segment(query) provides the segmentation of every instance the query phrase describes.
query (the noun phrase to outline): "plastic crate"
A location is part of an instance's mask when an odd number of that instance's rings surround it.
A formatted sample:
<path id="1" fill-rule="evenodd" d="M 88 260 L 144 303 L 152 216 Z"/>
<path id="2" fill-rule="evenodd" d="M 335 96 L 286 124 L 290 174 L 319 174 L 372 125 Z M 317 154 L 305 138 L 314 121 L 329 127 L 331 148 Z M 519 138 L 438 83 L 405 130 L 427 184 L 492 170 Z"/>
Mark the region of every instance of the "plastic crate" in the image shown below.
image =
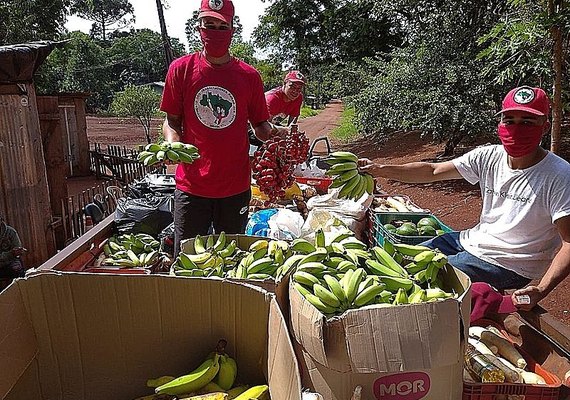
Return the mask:
<path id="1" fill-rule="evenodd" d="M 560 391 L 562 383 L 558 377 L 546 370 L 521 348 L 515 344 L 515 346 L 527 362 L 527 369 L 543 377 L 547 385 L 539 385 L 519 383 L 474 383 L 464 382 L 462 400 L 491 400 L 504 399 L 539 400 L 558 400 L 560 396 Z M 473 325 L 482 326 L 493 325 L 503 333 L 510 340 L 503 327 L 490 320 L 479 320 Z"/>
<path id="2" fill-rule="evenodd" d="M 372 213 L 372 232 L 371 239 L 374 244 L 381 246 L 383 245 L 385 239 L 393 243 L 399 243 L 415 245 L 419 244 L 432 238 L 434 236 L 405 236 L 390 232 L 385 229 L 383 225 L 395 219 L 404 219 L 416 223 L 421 219 L 427 217 L 432 217 L 437 221 L 444 232 L 452 232 L 453 230 L 431 213 Z"/>

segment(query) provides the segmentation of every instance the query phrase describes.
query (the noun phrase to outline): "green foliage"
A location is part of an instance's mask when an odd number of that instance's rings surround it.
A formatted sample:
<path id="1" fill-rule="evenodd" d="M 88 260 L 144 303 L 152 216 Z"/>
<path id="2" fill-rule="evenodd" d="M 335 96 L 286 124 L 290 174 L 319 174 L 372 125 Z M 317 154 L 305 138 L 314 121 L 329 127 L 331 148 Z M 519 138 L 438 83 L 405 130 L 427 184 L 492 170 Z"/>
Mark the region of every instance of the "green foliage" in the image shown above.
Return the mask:
<path id="1" fill-rule="evenodd" d="M 135 86 L 129 85 L 123 91 L 116 94 L 109 110 L 114 114 L 121 117 L 136 117 L 143 126 L 148 144 L 151 143 L 152 139 L 150 133 L 152 118 L 159 115 L 159 109 L 160 95 L 148 86 Z"/>
<path id="2" fill-rule="evenodd" d="M 83 18 L 94 22 L 91 32 L 92 37 L 103 39 L 103 41 L 107 41 L 107 31 L 113 27 L 114 30 L 124 28 L 134 22 L 134 9 L 129 0 L 75 0 L 71 8 L 71 12 Z"/>
<path id="3" fill-rule="evenodd" d="M 375 0 L 341 1 L 319 0 L 274 0 L 266 9 L 254 33 L 255 42 L 257 46 L 276 57 L 290 62 L 301 70 L 310 71 L 314 68 L 325 63 L 345 61 L 357 61 L 365 57 L 387 52 L 394 45 L 400 42 L 399 36 L 384 15 L 374 11 Z"/>
<path id="4" fill-rule="evenodd" d="M 67 16 L 67 8 L 71 0 L 56 0 L 12 1 L 0 0 L 0 45 L 16 44 L 40 40 L 56 40 L 64 31 L 63 27 Z"/>
<path id="5" fill-rule="evenodd" d="M 494 87 L 479 73 L 485 65 L 475 57 L 480 50 L 475 39 L 495 24 L 499 16 L 495 12 L 502 7 L 499 1 L 482 3 L 460 0 L 455 2 L 398 0 L 387 3 L 378 3 L 378 8 L 393 15 L 393 20 L 402 24 L 400 29 L 406 33 L 406 46 L 392 51 L 389 60 L 368 60 L 369 75 L 361 71 L 361 80 L 368 80 L 361 91 L 349 98 L 349 102 L 355 109 L 355 121 L 360 130 L 383 140 L 402 131 L 417 130 L 438 140 L 447 140 L 451 150 L 463 137 L 474 137 L 492 133 L 496 122 L 493 117 L 499 97 L 504 88 L 499 86 Z"/>
<path id="6" fill-rule="evenodd" d="M 318 115 L 320 111 L 304 105 L 303 107 L 302 105 L 300 112 L 300 117 L 298 118 L 302 119 Z"/>
<path id="7" fill-rule="evenodd" d="M 105 50 L 91 39 L 88 35 L 77 31 L 68 35 L 70 41 L 63 48 L 54 50 L 39 69 L 39 74 L 36 79 L 38 93 L 75 92 L 86 92 L 91 93 L 86 102 L 89 111 L 95 111 L 102 105 L 109 104 L 113 91 L 111 83 L 112 76 Z"/>
<path id="8" fill-rule="evenodd" d="M 341 117 L 340 125 L 331 132 L 332 136 L 342 141 L 348 141 L 357 137 L 358 136 L 358 132 L 357 128 L 354 123 L 355 111 L 354 107 L 344 107 Z"/>
<path id="9" fill-rule="evenodd" d="M 139 85 L 157 81 L 163 81 L 167 70 L 165 63 L 161 34 L 148 29 L 143 29 L 139 30 L 132 30 L 114 39 L 107 51 L 109 63 L 112 65 L 113 76 L 118 77 L 116 90 L 120 90 L 128 84 Z M 170 41 L 174 51 L 174 56 L 178 57 L 184 54 L 184 46 L 176 39 Z"/>

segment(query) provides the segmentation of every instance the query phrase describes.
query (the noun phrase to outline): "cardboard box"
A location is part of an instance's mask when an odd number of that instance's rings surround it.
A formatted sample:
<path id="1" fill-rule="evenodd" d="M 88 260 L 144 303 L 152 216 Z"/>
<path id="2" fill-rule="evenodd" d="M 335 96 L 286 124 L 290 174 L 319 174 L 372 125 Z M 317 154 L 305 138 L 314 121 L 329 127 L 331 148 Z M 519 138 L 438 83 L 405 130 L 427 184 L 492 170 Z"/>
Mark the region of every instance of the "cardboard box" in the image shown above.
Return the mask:
<path id="1" fill-rule="evenodd" d="M 224 278 L 223 279 L 234 282 L 245 283 L 260 287 L 276 295 L 277 301 L 285 317 L 288 318 L 289 314 L 289 291 L 288 293 L 289 278 L 290 274 L 288 274 L 276 281 L 273 279 L 258 280 L 248 279 Z M 267 237 L 236 234 L 238 235 L 226 235 L 226 242 L 228 243 L 232 240 L 236 240 L 239 249 L 247 250 L 251 244 L 258 240 L 273 240 Z M 186 239 L 181 244 L 181 251 L 182 251 L 188 254 L 194 254 L 194 239 Z M 217 277 L 207 278 L 208 279 L 222 279 Z M 216 240 L 218 235 L 213 235 Z"/>
<path id="2" fill-rule="evenodd" d="M 416 370 L 403 372 L 358 374 L 350 373 L 343 373 L 329 369 L 315 362 L 306 352 L 302 351 L 302 364 L 306 367 L 309 380 L 303 384 L 322 395 L 325 400 L 350 400 L 357 385 L 362 387 L 361 400 L 460 400 L 462 393 L 462 365 L 458 364 L 426 370 Z"/>
<path id="3" fill-rule="evenodd" d="M 212 350 L 221 337 L 228 341 L 227 352 L 238 361 L 238 381 L 250 384 L 269 383 L 272 400 L 301 399 L 301 386 L 298 368 L 286 324 L 273 295 L 255 287 L 225 281 L 148 275 L 133 276 L 91 274 L 46 273 L 17 280 L 0 295 L 0 399 L 127 400 L 152 393 L 152 389 L 146 388 L 146 380 L 163 375 L 182 375 L 194 369 Z"/>
<path id="4" fill-rule="evenodd" d="M 362 399 L 446 399 L 453 400 L 461 398 L 462 382 L 463 345 L 468 333 L 470 310 L 470 282 L 467 276 L 447 265 L 444 280 L 461 295 L 456 299 L 448 299 L 436 302 L 389 307 L 370 306 L 355 310 L 349 310 L 340 316 L 327 319 L 290 285 L 291 323 L 294 336 L 300 345 L 313 388 L 327 399 L 349 399 L 356 383 L 363 384 L 366 394 Z M 388 380 L 383 384 L 388 388 L 398 379 L 402 379 L 402 390 L 394 394 L 387 389 L 390 396 L 378 397 L 373 388 L 377 381 L 381 384 L 383 378 Z M 423 397 L 409 397 L 403 396 L 409 382 L 415 382 L 424 388 L 430 387 Z"/>

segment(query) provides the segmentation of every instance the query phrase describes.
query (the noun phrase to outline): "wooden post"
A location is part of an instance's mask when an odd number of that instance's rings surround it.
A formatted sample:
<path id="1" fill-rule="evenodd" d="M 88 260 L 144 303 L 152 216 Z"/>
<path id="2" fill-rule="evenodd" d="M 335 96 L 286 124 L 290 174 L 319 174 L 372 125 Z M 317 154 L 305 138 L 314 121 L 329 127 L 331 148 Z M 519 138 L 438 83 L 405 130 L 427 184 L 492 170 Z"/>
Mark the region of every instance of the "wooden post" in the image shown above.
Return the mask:
<path id="1" fill-rule="evenodd" d="M 0 194 L 0 212 L 5 216 L 7 223 L 17 230 L 24 246 L 29 250 L 24 256 L 24 264 L 29 267 L 36 267 L 56 253 L 56 244 L 52 227 L 52 216 L 45 160 L 34 86 L 29 84 L 18 84 L 0 85 Z"/>

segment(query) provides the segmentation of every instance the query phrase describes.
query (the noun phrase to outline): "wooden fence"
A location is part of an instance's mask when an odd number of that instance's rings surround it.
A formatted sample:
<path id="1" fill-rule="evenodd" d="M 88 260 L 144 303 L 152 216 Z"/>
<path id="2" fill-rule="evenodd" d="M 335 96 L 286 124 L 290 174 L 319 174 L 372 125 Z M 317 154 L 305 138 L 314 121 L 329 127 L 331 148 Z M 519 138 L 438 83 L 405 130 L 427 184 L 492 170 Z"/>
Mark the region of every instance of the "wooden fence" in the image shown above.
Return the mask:
<path id="1" fill-rule="evenodd" d="M 115 179 L 125 184 L 129 184 L 135 180 L 143 177 L 148 173 L 165 173 L 166 168 L 163 164 L 157 167 L 146 167 L 137 161 L 138 151 L 127 147 L 114 145 L 103 145 L 96 143 L 90 144 L 90 158 L 91 170 L 98 179 L 105 178 Z"/>
<path id="2" fill-rule="evenodd" d="M 85 206 L 90 203 L 93 203 L 96 197 L 103 205 L 102 213 L 105 218 L 114 212 L 116 207 L 116 196 L 113 194 L 122 191 L 122 183 L 115 180 L 109 180 L 75 195 L 62 200 L 62 221 L 65 240 L 65 245 L 78 238 L 86 232 L 84 216 L 85 216 Z"/>

